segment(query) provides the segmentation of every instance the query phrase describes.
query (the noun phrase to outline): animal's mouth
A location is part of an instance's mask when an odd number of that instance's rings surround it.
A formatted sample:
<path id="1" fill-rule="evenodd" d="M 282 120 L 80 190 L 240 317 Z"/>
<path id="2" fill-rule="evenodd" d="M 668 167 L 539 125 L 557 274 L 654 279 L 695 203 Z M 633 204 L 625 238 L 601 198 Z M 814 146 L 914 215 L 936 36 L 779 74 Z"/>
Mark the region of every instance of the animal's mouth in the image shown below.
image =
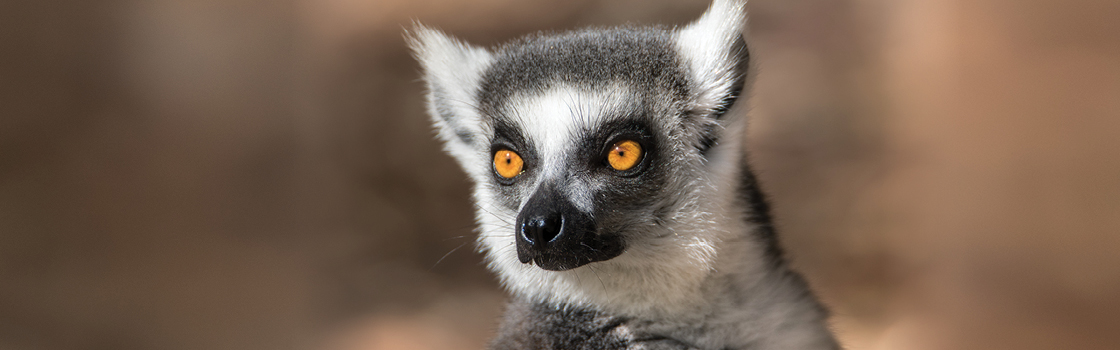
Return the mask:
<path id="1" fill-rule="evenodd" d="M 535 244 L 523 239 L 519 235 L 517 243 L 517 251 L 519 260 L 523 263 L 532 263 L 545 270 L 554 271 L 563 271 L 573 269 L 594 262 L 609 260 L 621 254 L 624 250 L 623 238 L 618 235 L 599 235 L 593 232 L 586 232 L 582 233 L 568 233 L 573 236 L 562 240 L 556 240 L 542 244 Z"/>

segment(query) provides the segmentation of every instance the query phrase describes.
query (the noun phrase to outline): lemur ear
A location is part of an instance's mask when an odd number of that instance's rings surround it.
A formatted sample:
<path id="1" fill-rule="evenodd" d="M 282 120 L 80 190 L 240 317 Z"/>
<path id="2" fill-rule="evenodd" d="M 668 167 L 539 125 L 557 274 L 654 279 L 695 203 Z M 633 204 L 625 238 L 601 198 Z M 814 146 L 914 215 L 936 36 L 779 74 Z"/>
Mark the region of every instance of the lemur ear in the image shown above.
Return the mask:
<path id="1" fill-rule="evenodd" d="M 693 111 L 718 117 L 730 107 L 742 91 L 749 65 L 749 55 L 743 37 L 743 31 L 746 23 L 745 0 L 715 0 L 712 5 L 699 20 L 679 30 L 677 41 L 677 46 L 690 69 L 691 78 L 696 82 Z"/>
<path id="2" fill-rule="evenodd" d="M 427 95 L 429 112 L 441 138 L 446 142 L 448 151 L 458 158 L 466 157 L 473 144 L 480 141 L 477 135 L 482 135 L 479 111 L 475 108 L 482 75 L 492 62 L 492 55 L 488 50 L 464 43 L 437 30 L 417 24 L 406 36 L 414 55 L 421 65 L 423 72 L 423 78 L 428 89 Z"/>

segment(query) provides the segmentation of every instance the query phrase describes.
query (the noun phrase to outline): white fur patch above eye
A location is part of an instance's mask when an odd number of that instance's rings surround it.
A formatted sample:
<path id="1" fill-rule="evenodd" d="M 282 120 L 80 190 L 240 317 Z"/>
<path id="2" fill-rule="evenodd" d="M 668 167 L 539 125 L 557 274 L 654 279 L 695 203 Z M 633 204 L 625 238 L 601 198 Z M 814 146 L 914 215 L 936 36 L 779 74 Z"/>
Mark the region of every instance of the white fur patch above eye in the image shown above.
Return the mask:
<path id="1" fill-rule="evenodd" d="M 526 136 L 542 153 L 540 157 L 547 168 L 545 176 L 556 176 L 558 172 L 566 171 L 562 166 L 565 158 L 579 140 L 579 136 L 597 127 L 610 118 L 625 114 L 628 109 L 637 108 L 629 102 L 635 100 L 627 87 L 620 83 L 592 90 L 560 84 L 538 94 L 518 95 L 510 101 L 514 122 L 525 132 Z"/>

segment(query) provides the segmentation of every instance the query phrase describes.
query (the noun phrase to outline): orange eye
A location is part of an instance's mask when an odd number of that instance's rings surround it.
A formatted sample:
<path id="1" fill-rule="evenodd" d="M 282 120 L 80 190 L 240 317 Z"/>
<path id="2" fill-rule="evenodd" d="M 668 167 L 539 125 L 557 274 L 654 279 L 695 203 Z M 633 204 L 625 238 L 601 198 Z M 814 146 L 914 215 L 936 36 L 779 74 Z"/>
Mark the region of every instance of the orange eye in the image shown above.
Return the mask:
<path id="1" fill-rule="evenodd" d="M 619 171 L 625 171 L 630 169 L 638 164 L 642 157 L 642 149 L 638 142 L 630 140 L 616 142 L 608 155 L 608 161 L 612 168 Z"/>
<path id="2" fill-rule="evenodd" d="M 494 155 L 494 166 L 499 175 L 508 179 L 516 176 L 523 172 L 523 167 L 524 163 L 521 157 L 516 153 L 507 149 L 498 150 Z"/>

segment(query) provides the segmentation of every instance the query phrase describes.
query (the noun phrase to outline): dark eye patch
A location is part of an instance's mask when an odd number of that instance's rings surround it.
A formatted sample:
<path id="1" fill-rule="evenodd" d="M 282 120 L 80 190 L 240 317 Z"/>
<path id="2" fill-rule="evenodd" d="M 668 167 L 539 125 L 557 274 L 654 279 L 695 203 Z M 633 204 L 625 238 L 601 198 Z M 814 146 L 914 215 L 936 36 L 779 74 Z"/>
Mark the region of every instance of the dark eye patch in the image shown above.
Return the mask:
<path id="1" fill-rule="evenodd" d="M 638 142 L 645 154 L 642 163 L 646 163 L 648 158 L 655 152 L 656 144 L 651 123 L 644 118 L 635 116 L 622 118 L 609 121 L 598 126 L 592 130 L 588 130 L 579 142 L 578 152 L 583 156 L 591 170 L 608 170 L 612 171 L 607 162 L 608 155 L 614 144 L 624 140 L 632 140 Z M 621 175 L 629 176 L 641 171 L 641 164 Z"/>
<path id="2" fill-rule="evenodd" d="M 497 151 L 507 149 L 515 152 L 522 158 L 524 170 L 522 174 L 513 178 L 504 178 L 494 170 L 490 179 L 501 186 L 494 186 L 495 190 L 500 194 L 499 199 L 504 207 L 511 210 L 516 210 L 520 205 L 520 199 L 523 193 L 528 187 L 523 186 L 529 182 L 522 180 L 531 176 L 536 172 L 540 165 L 539 153 L 533 144 L 529 142 L 522 130 L 508 119 L 499 114 L 491 113 L 486 120 L 490 125 L 494 133 L 490 141 L 487 158 L 491 157 Z"/>

